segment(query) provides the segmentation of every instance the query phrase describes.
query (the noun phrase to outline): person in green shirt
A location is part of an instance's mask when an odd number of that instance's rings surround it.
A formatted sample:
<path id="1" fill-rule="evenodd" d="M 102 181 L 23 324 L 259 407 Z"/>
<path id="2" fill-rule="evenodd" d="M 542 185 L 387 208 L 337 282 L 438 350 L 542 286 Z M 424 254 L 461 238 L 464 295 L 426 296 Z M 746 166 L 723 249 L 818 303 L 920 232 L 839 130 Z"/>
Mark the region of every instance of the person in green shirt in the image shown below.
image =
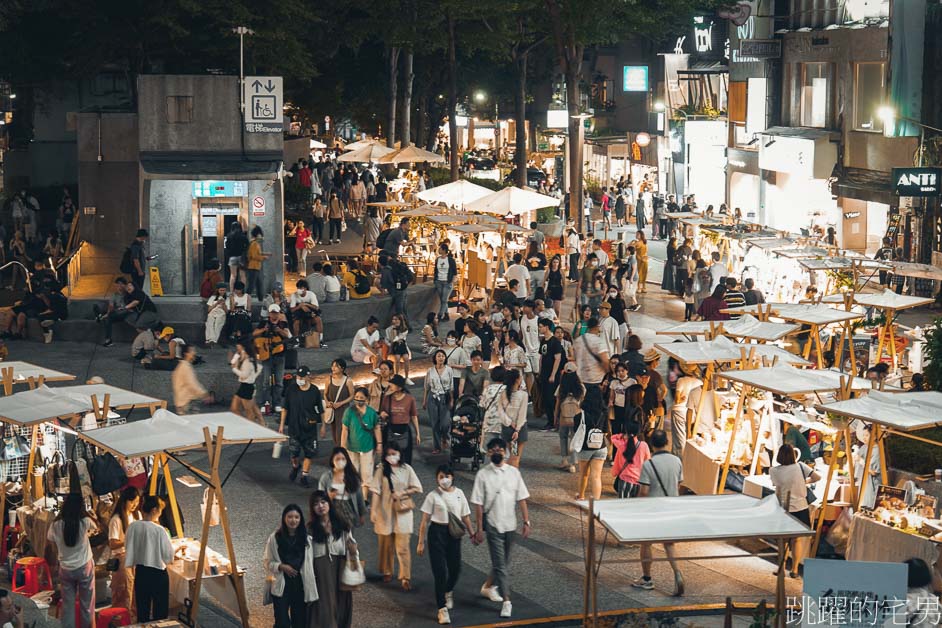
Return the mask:
<path id="1" fill-rule="evenodd" d="M 362 480 L 362 488 L 364 495 L 368 496 L 374 468 L 373 459 L 373 452 L 381 453 L 382 442 L 380 420 L 376 411 L 368 405 L 369 393 L 365 387 L 357 387 L 354 392 L 353 402 L 345 411 L 342 420 L 341 442 L 340 446 L 347 450 Z"/>

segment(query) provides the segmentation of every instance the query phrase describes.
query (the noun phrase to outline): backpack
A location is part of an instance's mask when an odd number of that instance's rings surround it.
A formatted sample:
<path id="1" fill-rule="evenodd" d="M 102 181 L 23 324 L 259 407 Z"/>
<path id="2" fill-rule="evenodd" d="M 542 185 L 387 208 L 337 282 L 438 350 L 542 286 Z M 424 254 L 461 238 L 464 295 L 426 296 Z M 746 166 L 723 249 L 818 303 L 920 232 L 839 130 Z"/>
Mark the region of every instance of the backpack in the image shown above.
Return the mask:
<path id="1" fill-rule="evenodd" d="M 411 269 L 405 264 L 397 260 L 390 260 L 393 278 L 397 290 L 404 290 L 415 278 L 415 276 Z"/>
<path id="2" fill-rule="evenodd" d="M 211 280 L 210 276 L 207 275 L 203 280 L 200 286 L 200 295 L 202 299 L 207 299 L 213 294 L 214 286 Z"/>
<path id="3" fill-rule="evenodd" d="M 132 256 L 132 252 L 130 247 L 126 247 L 123 254 L 120 262 L 119 269 L 122 273 L 132 273 L 135 269 L 133 263 Z"/>
<path id="4" fill-rule="evenodd" d="M 383 229 L 378 236 L 375 243 L 377 248 L 381 248 L 385 247 L 386 242 L 390 233 L 393 229 Z"/>
<path id="5" fill-rule="evenodd" d="M 586 433 L 584 449 L 591 450 L 598 450 L 605 446 L 605 433 L 597 426 L 589 427 L 587 418 L 583 412 L 583 421 L 586 422 Z"/>
<path id="6" fill-rule="evenodd" d="M 354 292 L 359 295 L 369 294 L 371 291 L 370 279 L 364 274 L 358 271 L 353 273 L 355 279 L 354 288 Z"/>

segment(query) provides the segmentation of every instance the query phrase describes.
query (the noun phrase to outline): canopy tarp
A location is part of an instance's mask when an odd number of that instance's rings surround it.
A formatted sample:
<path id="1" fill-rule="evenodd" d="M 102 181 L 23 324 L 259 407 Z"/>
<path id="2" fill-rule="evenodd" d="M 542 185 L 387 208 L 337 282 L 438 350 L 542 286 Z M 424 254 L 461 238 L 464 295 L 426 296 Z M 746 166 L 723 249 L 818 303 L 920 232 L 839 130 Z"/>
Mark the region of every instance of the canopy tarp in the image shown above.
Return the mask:
<path id="1" fill-rule="evenodd" d="M 63 394 L 56 389 L 41 387 L 0 398 L 0 421 L 20 427 L 29 426 L 57 419 L 85 413 L 92 409 L 89 397 L 82 399 Z"/>
<path id="2" fill-rule="evenodd" d="M 163 400 L 113 386 L 102 384 L 81 385 L 55 388 L 55 392 L 83 402 L 87 404 L 88 410 L 92 410 L 89 400 L 93 395 L 102 400 L 105 395 L 109 395 L 109 406 L 114 409 L 128 409 L 141 406 L 163 405 Z"/>
<path id="3" fill-rule="evenodd" d="M 509 187 L 480 198 L 470 203 L 465 204 L 465 211 L 486 213 L 504 216 L 509 215 L 519 215 L 542 208 L 558 206 L 559 200 L 553 197 L 515 187 Z"/>
<path id="4" fill-rule="evenodd" d="M 818 410 L 882 425 L 891 428 L 907 432 L 942 425 L 942 393 L 936 391 L 892 393 L 873 391 L 866 396 L 843 401 L 839 401 L 815 406 Z"/>
<path id="5" fill-rule="evenodd" d="M 929 298 L 906 295 L 898 295 L 893 291 L 888 289 L 881 293 L 854 294 L 854 302 L 865 307 L 874 307 L 883 309 L 900 310 L 912 308 L 930 304 L 934 302 L 934 298 Z"/>
<path id="6" fill-rule="evenodd" d="M 431 188 L 420 192 L 416 195 L 419 199 L 428 203 L 441 203 L 451 207 L 460 207 L 490 194 L 492 190 L 464 179 Z"/>
<path id="7" fill-rule="evenodd" d="M 312 138 L 309 142 L 309 147 L 312 149 L 323 149 L 327 147 L 326 144 L 318 140 Z"/>
<path id="8" fill-rule="evenodd" d="M 124 458 L 145 456 L 163 452 L 173 452 L 199 448 L 205 446 L 203 427 L 208 427 L 214 438 L 219 426 L 224 427 L 223 438 L 225 444 L 255 442 L 273 442 L 285 440 L 285 436 L 231 412 L 226 412 L 180 416 L 165 410 L 158 410 L 152 418 L 119 425 L 80 432 L 79 437 Z"/>
<path id="9" fill-rule="evenodd" d="M 725 371 L 718 374 L 724 379 L 746 384 L 755 388 L 785 395 L 793 395 L 835 391 L 841 388 L 841 377 L 850 377 L 837 371 L 825 370 L 804 370 L 785 365 L 778 365 L 748 370 Z M 853 390 L 871 390 L 873 381 L 855 376 L 852 383 Z"/>
<path id="10" fill-rule="evenodd" d="M 600 521 L 621 543 L 659 542 L 690 542 L 756 538 L 790 538 L 814 535 L 814 531 L 784 510 L 774 494 L 761 500 L 741 494 L 673 497 L 650 497 L 642 499 L 610 499 L 594 501 L 594 510 Z M 588 502 L 577 502 L 581 508 L 588 509 Z"/>
<path id="11" fill-rule="evenodd" d="M 791 322 L 819 325 L 823 325 L 862 318 L 863 314 L 838 309 L 819 304 L 794 304 L 775 303 L 771 304 L 759 304 L 735 307 L 720 310 L 725 313 L 756 314 L 760 309 L 764 311 L 771 305 L 771 316 Z"/>
<path id="12" fill-rule="evenodd" d="M 865 258 L 849 257 L 827 257 L 822 259 L 814 258 L 802 258 L 798 259 L 798 263 L 807 270 L 814 271 L 825 271 L 830 270 L 839 271 L 852 269 L 855 265 L 859 268 L 870 270 L 885 270 L 891 267 L 879 261 Z"/>
<path id="13" fill-rule="evenodd" d="M 431 222 L 442 225 L 459 224 L 467 222 L 468 218 L 467 216 L 443 215 L 432 215 L 425 218 Z"/>
<path id="14" fill-rule="evenodd" d="M 425 162 L 434 163 L 440 163 L 446 161 L 443 156 L 412 145 L 390 153 L 377 160 L 377 163 L 386 164 L 421 163 Z"/>
<path id="15" fill-rule="evenodd" d="M 434 207 L 430 205 L 424 205 L 412 209 L 401 211 L 396 214 L 399 218 L 410 217 L 422 217 L 426 218 L 432 216 L 437 216 L 442 215 L 442 209 Z"/>
<path id="16" fill-rule="evenodd" d="M 340 162 L 369 163 L 375 162 L 381 158 L 395 151 L 394 149 L 378 144 L 370 144 L 343 154 L 336 160 Z"/>
<path id="17" fill-rule="evenodd" d="M 794 238 L 788 237 L 766 238 L 761 237 L 746 241 L 747 245 L 757 247 L 764 250 L 772 250 L 783 249 L 795 246 L 796 241 Z"/>
<path id="18" fill-rule="evenodd" d="M 742 359 L 743 351 L 747 355 L 754 350 L 757 357 L 772 359 L 778 357 L 780 361 L 788 364 L 809 365 L 808 361 L 777 346 L 746 343 L 737 343 L 725 337 L 720 337 L 710 341 L 699 340 L 691 342 L 679 342 L 664 344 L 655 344 L 655 348 L 685 364 L 704 364 L 730 362 Z"/>
<path id="19" fill-rule="evenodd" d="M 806 246 L 798 248 L 790 247 L 779 249 L 773 251 L 776 255 L 794 259 L 812 257 L 812 258 L 821 257 L 827 257 L 834 250 L 826 248 L 814 246 Z"/>
<path id="20" fill-rule="evenodd" d="M 361 149 L 368 146 L 377 145 L 386 148 L 384 141 L 373 139 L 367 139 L 365 140 L 360 140 L 346 145 L 342 148 L 346 151 L 353 151 Z M 390 149 L 391 151 L 395 149 Z"/>
<path id="21" fill-rule="evenodd" d="M 0 363 L 0 369 L 12 368 L 14 381 L 15 382 L 21 383 L 31 378 L 37 379 L 41 376 L 47 381 L 73 381 L 76 376 L 74 375 L 39 366 L 23 361 L 4 361 Z"/>
<path id="22" fill-rule="evenodd" d="M 452 230 L 464 233 L 492 233 L 511 232 L 530 233 L 531 230 L 515 225 L 505 225 L 501 226 L 493 224 L 464 224 L 462 225 L 452 225 L 447 228 Z"/>
<path id="23" fill-rule="evenodd" d="M 757 340 L 772 341 L 777 340 L 799 329 L 800 325 L 783 323 L 763 322 L 746 313 L 739 320 L 721 321 L 722 328 L 726 335 L 736 337 L 749 338 Z M 663 335 L 703 335 L 711 331 L 711 321 L 688 321 L 656 332 Z M 712 322 L 714 330 L 719 327 L 720 322 Z"/>
<path id="24" fill-rule="evenodd" d="M 408 207 L 412 203 L 405 201 L 398 201 L 394 200 L 392 201 L 382 201 L 368 202 L 367 206 L 375 207 L 379 207 L 389 209 L 394 209 L 404 207 Z"/>
<path id="25" fill-rule="evenodd" d="M 928 279 L 942 281 L 942 268 L 926 264 L 895 261 L 886 261 L 892 267 L 895 274 L 911 277 Z"/>

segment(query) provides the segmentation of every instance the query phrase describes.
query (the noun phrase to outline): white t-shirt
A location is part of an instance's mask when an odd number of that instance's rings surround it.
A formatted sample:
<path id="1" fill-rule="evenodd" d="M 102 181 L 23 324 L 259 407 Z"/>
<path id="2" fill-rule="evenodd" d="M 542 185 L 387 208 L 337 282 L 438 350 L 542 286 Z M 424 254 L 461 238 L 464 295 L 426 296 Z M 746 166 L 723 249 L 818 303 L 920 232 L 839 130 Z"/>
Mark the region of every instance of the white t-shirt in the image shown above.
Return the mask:
<path id="1" fill-rule="evenodd" d="M 607 267 L 609 264 L 609 257 L 607 253 L 603 249 L 600 249 L 593 251 L 595 254 L 598 260 L 599 267 Z"/>
<path id="2" fill-rule="evenodd" d="M 307 290 L 302 296 L 300 292 L 296 292 L 291 295 L 290 302 L 290 307 L 296 307 L 302 304 L 309 304 L 318 307 L 319 303 L 317 297 L 313 291 Z"/>
<path id="3" fill-rule="evenodd" d="M 579 237 L 577 233 L 573 233 L 568 236 L 566 240 L 567 248 L 567 254 L 580 253 L 580 246 L 581 242 Z"/>
<path id="4" fill-rule="evenodd" d="M 420 511 L 430 515 L 431 522 L 441 524 L 448 524 L 448 512 L 462 519 L 470 514 L 470 506 L 461 488 L 455 488 L 451 491 L 436 489 L 427 494 Z"/>
<path id="5" fill-rule="evenodd" d="M 72 547 L 67 546 L 64 537 L 64 520 L 56 520 L 47 531 L 47 540 L 54 543 L 57 547 L 60 565 L 67 570 L 75 570 L 82 567 L 92 560 L 92 553 L 88 536 L 88 532 L 97 526 L 91 519 L 86 517 L 80 523 L 76 544 Z"/>
<path id="6" fill-rule="evenodd" d="M 369 333 L 368 328 L 364 327 L 357 331 L 351 346 L 351 354 L 355 356 L 358 354 L 362 355 L 368 352 L 367 348 L 363 346 L 361 341 L 365 341 L 370 347 L 380 339 L 379 330 Z"/>
<path id="7" fill-rule="evenodd" d="M 517 279 L 519 283 L 515 292 L 514 293 L 516 297 L 521 299 L 526 298 L 528 294 L 527 289 L 527 281 L 529 281 L 529 272 L 527 268 L 521 264 L 513 264 L 505 271 L 505 278 L 508 283 L 513 279 Z"/>
<path id="8" fill-rule="evenodd" d="M 125 567 L 131 567 L 141 565 L 161 570 L 165 570 L 168 563 L 172 562 L 174 553 L 168 531 L 160 525 L 150 521 L 142 520 L 132 522 L 128 527 L 126 535 L 126 544 Z"/>
<path id="9" fill-rule="evenodd" d="M 325 288 L 327 292 L 335 292 L 339 293 L 341 291 L 341 287 L 340 280 L 334 275 L 328 275 L 325 279 Z"/>
<path id="10" fill-rule="evenodd" d="M 524 348 L 527 354 L 535 354 L 539 352 L 540 344 L 538 324 L 539 320 L 537 316 L 529 318 L 525 315 L 520 318 L 521 332 L 521 340 Z"/>
<path id="11" fill-rule="evenodd" d="M 435 265 L 435 280 L 448 282 L 449 267 L 450 266 L 448 257 L 442 257 L 440 256 L 436 258 Z"/>
<path id="12" fill-rule="evenodd" d="M 573 342 L 574 355 L 577 368 L 577 374 L 583 383 L 594 384 L 600 384 L 606 373 L 607 362 L 601 354 L 606 351 L 605 343 L 600 336 L 590 333 L 585 333 Z M 602 363 L 592 355 L 597 355 L 602 359 Z"/>
<path id="13" fill-rule="evenodd" d="M 719 285 L 720 280 L 727 276 L 729 274 L 726 266 L 719 262 L 716 262 L 708 269 L 711 276 L 711 284 L 710 288 L 711 292 Z"/>

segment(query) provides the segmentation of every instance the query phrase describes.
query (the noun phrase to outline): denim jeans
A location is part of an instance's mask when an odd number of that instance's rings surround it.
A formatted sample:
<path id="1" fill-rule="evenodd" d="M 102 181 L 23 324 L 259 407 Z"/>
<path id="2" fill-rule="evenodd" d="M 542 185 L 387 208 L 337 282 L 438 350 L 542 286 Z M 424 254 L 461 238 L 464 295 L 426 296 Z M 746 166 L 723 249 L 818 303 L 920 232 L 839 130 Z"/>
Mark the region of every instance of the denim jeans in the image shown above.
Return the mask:
<path id="1" fill-rule="evenodd" d="M 509 586 L 508 567 L 511 547 L 516 534 L 514 531 L 502 533 L 497 531 L 490 524 L 485 522 L 485 533 L 492 567 L 490 574 L 494 583 L 498 588 L 499 592 L 505 600 L 509 598 L 510 591 Z"/>
<path id="2" fill-rule="evenodd" d="M 575 457 L 573 453 L 570 449 L 569 444 L 574 432 L 574 425 L 560 425 L 558 431 L 560 446 L 560 453 L 564 462 L 574 466 L 575 462 Z"/>
<path id="3" fill-rule="evenodd" d="M 436 396 L 429 393 L 428 404 L 428 412 L 429 422 L 432 427 L 433 445 L 433 449 L 438 450 L 442 449 L 442 441 L 449 435 L 451 424 L 451 414 L 447 396 Z"/>
<path id="4" fill-rule="evenodd" d="M 264 299 L 264 295 L 262 287 L 261 275 L 260 270 L 254 269 L 248 269 L 247 274 L 246 287 L 245 292 L 250 295 L 254 294 L 260 302 Z"/>
<path id="5" fill-rule="evenodd" d="M 285 367 L 285 356 L 283 352 L 272 356 L 271 359 L 263 362 L 263 370 L 258 384 L 257 401 L 258 405 L 261 406 L 270 401 L 273 406 L 282 405 L 283 380 Z M 272 382 L 272 375 L 274 375 L 274 382 Z"/>
<path id="6" fill-rule="evenodd" d="M 80 609 L 81 628 L 91 628 L 94 614 L 95 584 L 94 562 L 90 561 L 78 569 L 70 570 L 60 567 L 60 579 L 62 587 L 62 605 L 63 611 L 61 620 L 62 626 L 70 628 L 76 626 L 74 609 L 78 598 Z"/>
<path id="7" fill-rule="evenodd" d="M 439 310 L 438 315 L 440 318 L 447 314 L 449 298 L 453 289 L 453 282 L 435 280 L 434 282 L 435 290 L 440 300 Z"/>
<path id="8" fill-rule="evenodd" d="M 407 291 L 405 290 L 397 290 L 393 289 L 391 292 L 392 302 L 392 314 L 401 314 L 407 317 L 406 297 Z"/>

